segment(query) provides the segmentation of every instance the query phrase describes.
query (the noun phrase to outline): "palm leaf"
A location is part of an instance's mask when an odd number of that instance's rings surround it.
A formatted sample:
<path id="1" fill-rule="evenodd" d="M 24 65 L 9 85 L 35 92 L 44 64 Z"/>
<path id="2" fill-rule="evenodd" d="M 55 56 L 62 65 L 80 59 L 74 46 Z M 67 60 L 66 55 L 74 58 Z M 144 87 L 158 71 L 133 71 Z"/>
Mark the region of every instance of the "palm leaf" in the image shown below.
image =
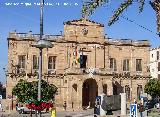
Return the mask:
<path id="1" fill-rule="evenodd" d="M 125 0 L 116 11 L 115 10 L 113 16 L 109 19 L 109 23 L 107 24 L 110 26 L 117 20 L 118 20 L 119 15 L 122 14 L 123 11 L 130 6 L 133 2 L 133 0 Z"/>
<path id="2" fill-rule="evenodd" d="M 83 19 L 87 14 L 87 16 L 92 15 L 97 8 L 103 5 L 104 5 L 104 4 L 109 2 L 109 0 L 85 0 L 85 1 L 82 8 L 81 12 Z"/>
<path id="3" fill-rule="evenodd" d="M 146 0 L 138 0 L 139 4 L 139 12 L 142 12 L 144 7 L 145 1 Z"/>

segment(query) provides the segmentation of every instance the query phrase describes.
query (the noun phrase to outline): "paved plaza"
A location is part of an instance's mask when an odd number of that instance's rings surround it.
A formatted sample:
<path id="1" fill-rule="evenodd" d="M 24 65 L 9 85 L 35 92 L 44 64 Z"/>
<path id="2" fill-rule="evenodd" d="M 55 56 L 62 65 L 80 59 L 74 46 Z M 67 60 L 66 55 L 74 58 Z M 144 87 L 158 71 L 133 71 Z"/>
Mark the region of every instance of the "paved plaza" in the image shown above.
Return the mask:
<path id="1" fill-rule="evenodd" d="M 94 111 L 93 109 L 90 109 L 86 110 L 81 110 L 77 111 L 67 110 L 68 111 L 61 110 L 57 111 L 56 116 L 57 117 L 94 117 Z M 10 112 L 10 113 L 9 115 L 9 111 L 4 112 L 0 112 L 0 117 L 30 117 L 30 114 L 20 114 L 14 110 Z M 121 113 L 121 111 L 119 110 L 117 111 L 113 111 L 113 114 L 111 115 L 107 115 L 103 117 L 119 117 Z M 144 116 L 147 117 L 160 117 L 160 113 L 158 112 L 154 112 L 156 113 L 149 113 L 149 116 Z M 42 112 L 42 117 L 51 117 L 51 113 L 50 112 L 48 113 Z M 127 115 L 125 116 L 121 116 L 124 117 L 129 117 L 129 110 L 127 110 Z M 32 114 L 32 117 L 35 117 L 35 114 Z M 138 115 L 139 117 L 139 113 L 138 111 Z"/>
<path id="2" fill-rule="evenodd" d="M 78 111 L 58 111 L 56 115 L 56 117 L 93 117 L 93 109 L 88 109 L 90 110 Z M 20 114 L 14 110 L 14 112 L 13 110 L 10 114 L 7 112 L 2 112 L 0 113 L 0 117 L 30 117 L 30 114 Z M 42 113 L 42 117 L 50 117 L 51 115 L 51 113 Z M 35 117 L 35 114 L 32 114 L 32 117 Z"/>

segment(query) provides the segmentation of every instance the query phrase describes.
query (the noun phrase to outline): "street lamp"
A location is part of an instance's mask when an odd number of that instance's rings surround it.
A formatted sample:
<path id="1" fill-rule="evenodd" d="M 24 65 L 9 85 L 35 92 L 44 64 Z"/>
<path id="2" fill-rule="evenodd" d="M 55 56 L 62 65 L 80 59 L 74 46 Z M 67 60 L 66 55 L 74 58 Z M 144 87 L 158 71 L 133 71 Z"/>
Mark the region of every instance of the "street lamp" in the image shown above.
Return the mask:
<path id="1" fill-rule="evenodd" d="M 43 36 L 43 14 L 44 0 L 40 0 L 40 39 L 32 46 L 36 46 L 34 47 L 39 48 L 39 66 L 38 79 L 39 83 L 38 81 L 38 101 L 42 100 L 41 99 L 41 86 L 42 72 L 42 49 L 45 48 L 52 48 L 53 46 L 51 42 L 44 39 Z M 41 113 L 40 111 L 38 116 L 41 117 Z"/>

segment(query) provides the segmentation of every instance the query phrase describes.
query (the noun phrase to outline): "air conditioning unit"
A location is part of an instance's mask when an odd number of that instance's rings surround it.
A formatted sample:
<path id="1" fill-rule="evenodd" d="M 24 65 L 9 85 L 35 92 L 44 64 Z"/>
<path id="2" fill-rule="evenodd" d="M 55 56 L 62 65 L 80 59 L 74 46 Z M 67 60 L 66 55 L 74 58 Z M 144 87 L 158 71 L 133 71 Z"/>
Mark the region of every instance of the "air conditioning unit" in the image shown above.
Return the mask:
<path id="1" fill-rule="evenodd" d="M 56 74 L 56 70 L 54 69 L 49 69 L 48 72 L 49 76 L 50 75 Z"/>

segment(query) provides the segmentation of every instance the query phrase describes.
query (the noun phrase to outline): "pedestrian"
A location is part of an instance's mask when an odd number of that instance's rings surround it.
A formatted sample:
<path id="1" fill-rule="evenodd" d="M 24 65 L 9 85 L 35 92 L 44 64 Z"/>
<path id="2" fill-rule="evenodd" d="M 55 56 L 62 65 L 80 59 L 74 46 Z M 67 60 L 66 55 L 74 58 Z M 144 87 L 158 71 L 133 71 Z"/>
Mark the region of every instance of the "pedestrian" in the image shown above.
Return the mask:
<path id="1" fill-rule="evenodd" d="M 63 106 L 64 108 L 65 111 L 67 107 L 66 101 L 65 100 Z"/>
<path id="2" fill-rule="evenodd" d="M 2 104 L 0 100 L 0 112 L 3 111 Z"/>
<path id="3" fill-rule="evenodd" d="M 134 99 L 134 104 L 137 104 L 137 102 L 135 98 Z"/>
<path id="4" fill-rule="evenodd" d="M 143 113 L 144 111 L 145 110 L 143 105 L 142 104 L 141 102 L 139 106 L 140 117 L 143 117 Z"/>
<path id="5" fill-rule="evenodd" d="M 16 111 L 18 111 L 19 105 L 20 104 L 16 103 Z"/>

